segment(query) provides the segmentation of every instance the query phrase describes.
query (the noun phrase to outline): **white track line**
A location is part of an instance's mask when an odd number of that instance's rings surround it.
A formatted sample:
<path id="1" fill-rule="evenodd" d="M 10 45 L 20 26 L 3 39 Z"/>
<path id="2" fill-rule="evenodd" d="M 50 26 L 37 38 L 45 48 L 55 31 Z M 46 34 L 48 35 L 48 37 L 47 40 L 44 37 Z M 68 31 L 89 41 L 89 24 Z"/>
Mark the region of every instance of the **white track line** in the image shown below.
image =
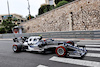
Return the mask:
<path id="1" fill-rule="evenodd" d="M 85 45 L 87 48 L 87 46 L 94 47 L 100 47 L 100 45 Z"/>
<path id="2" fill-rule="evenodd" d="M 66 58 L 53 56 L 53 57 L 48 60 L 54 61 L 66 63 L 79 65 L 85 66 L 96 67 L 100 67 L 100 62 L 93 61 L 83 60 L 76 59 Z"/>
<path id="3" fill-rule="evenodd" d="M 39 65 L 36 67 L 47 67 L 49 66 Z"/>
<path id="4" fill-rule="evenodd" d="M 84 56 L 96 57 L 100 57 L 100 54 L 94 53 L 88 53 Z"/>
<path id="5" fill-rule="evenodd" d="M 100 51 L 100 48 L 86 48 L 86 50 L 98 51 Z"/>

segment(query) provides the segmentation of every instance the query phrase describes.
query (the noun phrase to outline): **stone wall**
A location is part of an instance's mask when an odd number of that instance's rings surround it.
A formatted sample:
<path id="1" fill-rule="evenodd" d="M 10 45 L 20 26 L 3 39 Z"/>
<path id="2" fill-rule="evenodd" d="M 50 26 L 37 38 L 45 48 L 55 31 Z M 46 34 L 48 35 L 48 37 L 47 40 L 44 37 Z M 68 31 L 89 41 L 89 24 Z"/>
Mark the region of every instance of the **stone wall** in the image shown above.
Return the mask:
<path id="1" fill-rule="evenodd" d="M 60 7 L 50 11 L 42 15 L 37 17 L 37 18 L 32 19 L 29 21 L 25 23 L 21 24 L 24 28 L 24 31 L 28 33 L 39 32 L 44 32 L 59 31 L 64 31 L 79 30 L 100 30 L 100 0 L 78 0 L 76 1 L 75 1 Z"/>

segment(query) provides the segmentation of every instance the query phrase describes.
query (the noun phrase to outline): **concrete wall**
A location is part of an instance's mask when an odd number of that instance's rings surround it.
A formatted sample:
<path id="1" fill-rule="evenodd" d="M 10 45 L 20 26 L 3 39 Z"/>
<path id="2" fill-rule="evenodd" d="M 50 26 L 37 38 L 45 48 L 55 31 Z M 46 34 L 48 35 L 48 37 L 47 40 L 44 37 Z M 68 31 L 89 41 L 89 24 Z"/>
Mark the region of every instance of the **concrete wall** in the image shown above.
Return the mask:
<path id="1" fill-rule="evenodd" d="M 42 15 L 37 17 L 37 18 L 32 19 L 26 23 L 20 24 L 24 27 L 24 31 L 28 33 L 39 32 L 43 32 L 58 31 L 69 31 L 76 30 L 74 31 L 79 30 L 99 30 L 100 28 L 100 0 L 77 0 L 75 1 L 70 3 L 55 9 L 48 12 Z"/>

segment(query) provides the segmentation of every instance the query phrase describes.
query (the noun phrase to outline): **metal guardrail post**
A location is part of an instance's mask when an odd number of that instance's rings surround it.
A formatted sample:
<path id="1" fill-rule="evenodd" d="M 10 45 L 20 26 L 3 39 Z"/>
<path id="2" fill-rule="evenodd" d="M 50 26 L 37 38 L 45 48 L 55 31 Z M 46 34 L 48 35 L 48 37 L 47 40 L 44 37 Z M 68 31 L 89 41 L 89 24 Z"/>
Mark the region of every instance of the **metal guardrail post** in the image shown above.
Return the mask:
<path id="1" fill-rule="evenodd" d="M 14 37 L 15 39 L 15 35 L 14 33 Z"/>
<path id="2" fill-rule="evenodd" d="M 3 35 L 5 34 L 2 34 L 2 38 L 3 40 Z"/>
<path id="3" fill-rule="evenodd" d="M 2 36 L 1 38 L 3 38 L 3 33 Z"/>
<path id="4" fill-rule="evenodd" d="M 49 38 L 53 37 L 52 36 L 51 32 L 50 34 L 49 32 Z"/>
<path id="5" fill-rule="evenodd" d="M 90 32 L 91 37 L 90 37 L 93 41 L 94 37 L 94 31 L 90 31 Z"/>
<path id="6" fill-rule="evenodd" d="M 76 39 L 76 32 L 73 32 L 75 37 Z"/>

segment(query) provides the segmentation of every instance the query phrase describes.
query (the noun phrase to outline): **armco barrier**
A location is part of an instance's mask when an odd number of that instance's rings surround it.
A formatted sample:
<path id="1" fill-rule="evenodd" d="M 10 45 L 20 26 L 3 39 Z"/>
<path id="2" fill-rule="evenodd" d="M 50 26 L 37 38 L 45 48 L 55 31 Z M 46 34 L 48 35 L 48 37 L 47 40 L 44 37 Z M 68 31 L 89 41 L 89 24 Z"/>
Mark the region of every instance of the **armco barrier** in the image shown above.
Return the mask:
<path id="1" fill-rule="evenodd" d="M 38 33 L 30 33 L 16 34 L 0 34 L 0 38 L 11 38 L 25 36 L 23 37 L 36 36 L 42 35 L 44 38 L 81 38 L 94 39 L 100 39 L 100 31 L 70 31 L 66 32 L 52 32 Z"/>
<path id="2" fill-rule="evenodd" d="M 3 38 L 2 34 L 0 34 L 0 38 Z"/>
<path id="3" fill-rule="evenodd" d="M 2 38 L 14 38 L 14 34 L 4 34 L 3 33 Z"/>

